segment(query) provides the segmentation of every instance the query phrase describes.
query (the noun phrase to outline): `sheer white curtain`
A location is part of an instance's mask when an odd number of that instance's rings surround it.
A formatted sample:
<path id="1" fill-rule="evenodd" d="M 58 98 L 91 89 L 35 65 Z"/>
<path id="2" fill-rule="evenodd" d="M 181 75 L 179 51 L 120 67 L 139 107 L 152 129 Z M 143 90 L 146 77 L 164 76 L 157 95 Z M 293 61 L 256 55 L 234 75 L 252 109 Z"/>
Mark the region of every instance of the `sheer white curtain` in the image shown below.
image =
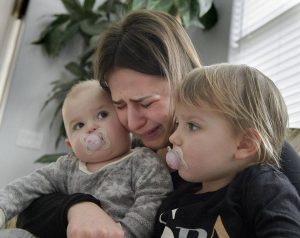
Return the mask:
<path id="1" fill-rule="evenodd" d="M 273 1 L 267 0 L 235 0 L 233 6 L 233 11 L 229 62 L 236 63 L 244 63 L 256 67 L 270 77 L 275 83 L 281 91 L 288 107 L 289 117 L 289 128 L 300 128 L 300 0 L 279 0 Z"/>

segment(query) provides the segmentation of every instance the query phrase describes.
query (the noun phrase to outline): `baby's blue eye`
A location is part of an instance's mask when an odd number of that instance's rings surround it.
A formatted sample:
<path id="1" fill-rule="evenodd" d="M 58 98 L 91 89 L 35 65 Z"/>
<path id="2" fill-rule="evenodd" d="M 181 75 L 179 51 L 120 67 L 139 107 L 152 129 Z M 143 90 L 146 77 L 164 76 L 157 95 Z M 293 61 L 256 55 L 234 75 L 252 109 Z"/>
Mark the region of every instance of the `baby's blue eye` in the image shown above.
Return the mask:
<path id="1" fill-rule="evenodd" d="M 108 112 L 106 111 L 100 111 L 97 116 L 99 120 L 100 119 L 103 119 L 107 117 L 108 116 Z"/>
<path id="2" fill-rule="evenodd" d="M 84 125 L 84 123 L 80 122 L 76 123 L 73 127 L 73 130 L 77 130 L 81 129 Z"/>

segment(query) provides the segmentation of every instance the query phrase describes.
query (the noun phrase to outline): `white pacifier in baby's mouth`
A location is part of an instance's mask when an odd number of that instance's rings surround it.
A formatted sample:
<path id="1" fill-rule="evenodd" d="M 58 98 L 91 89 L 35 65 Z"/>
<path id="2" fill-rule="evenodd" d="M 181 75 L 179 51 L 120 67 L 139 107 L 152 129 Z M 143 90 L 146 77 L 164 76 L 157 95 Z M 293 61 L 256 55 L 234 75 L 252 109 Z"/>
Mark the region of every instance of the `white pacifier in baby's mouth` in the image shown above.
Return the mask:
<path id="1" fill-rule="evenodd" d="M 168 146 L 168 151 L 166 155 L 166 162 L 168 166 L 172 169 L 177 170 L 181 167 L 187 168 L 188 167 L 185 161 L 183 159 L 182 152 L 179 147 L 178 149 L 177 147 L 172 149 L 169 147 Z"/>
<path id="2" fill-rule="evenodd" d="M 109 148 L 111 144 L 109 138 L 108 138 L 105 130 L 101 128 L 100 128 L 91 133 L 92 134 L 87 134 L 81 137 L 80 140 L 80 141 L 86 150 L 86 152 L 90 154 L 96 151 L 103 150 L 105 150 Z"/>

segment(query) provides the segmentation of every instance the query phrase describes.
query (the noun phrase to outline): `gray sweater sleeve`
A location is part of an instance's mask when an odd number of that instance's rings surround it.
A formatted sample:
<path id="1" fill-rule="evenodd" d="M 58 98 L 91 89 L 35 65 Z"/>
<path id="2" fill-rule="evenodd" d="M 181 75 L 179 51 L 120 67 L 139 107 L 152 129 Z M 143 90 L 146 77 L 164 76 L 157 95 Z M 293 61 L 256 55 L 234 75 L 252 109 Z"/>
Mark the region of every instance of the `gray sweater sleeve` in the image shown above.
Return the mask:
<path id="1" fill-rule="evenodd" d="M 57 162 L 49 164 L 49 165 L 37 170 L 26 176 L 17 179 L 13 181 L 4 187 L 0 189 L 0 223 L 4 223 L 25 209 L 33 200 L 37 198 L 43 194 L 49 194 L 58 191 L 58 185 L 61 191 L 62 186 L 61 182 L 67 180 L 62 178 L 66 173 L 67 160 L 71 160 L 66 156 L 62 156 L 64 157 L 59 158 Z M 4 225 L 0 224 L 0 227 Z"/>
<path id="2" fill-rule="evenodd" d="M 146 238 L 152 236 L 153 228 L 157 210 L 162 201 L 173 188 L 170 174 L 168 170 L 155 153 L 149 149 L 143 147 L 133 160 L 132 169 L 132 186 L 135 191 L 135 196 L 134 203 L 124 217 L 120 222 L 125 232 L 125 238 L 139 238 L 141 237 Z"/>

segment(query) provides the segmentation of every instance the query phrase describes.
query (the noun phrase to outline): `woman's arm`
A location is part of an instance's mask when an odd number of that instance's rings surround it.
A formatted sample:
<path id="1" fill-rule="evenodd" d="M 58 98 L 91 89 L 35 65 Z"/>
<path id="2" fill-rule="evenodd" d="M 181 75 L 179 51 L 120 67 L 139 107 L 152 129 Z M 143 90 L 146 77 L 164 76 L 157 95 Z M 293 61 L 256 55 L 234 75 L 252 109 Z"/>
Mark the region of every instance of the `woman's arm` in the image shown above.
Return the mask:
<path id="1" fill-rule="evenodd" d="M 281 165 L 283 173 L 285 174 L 294 186 L 298 192 L 299 195 L 300 193 L 300 157 L 297 153 L 287 141 L 285 141 L 283 145 L 281 156 Z"/>
<path id="2" fill-rule="evenodd" d="M 50 238 L 56 237 L 57 238 L 63 238 L 67 237 L 66 232 L 68 224 L 68 211 L 74 204 L 78 204 L 84 202 L 89 202 L 93 205 L 99 206 L 100 202 L 91 195 L 78 193 L 70 195 L 59 193 L 52 193 L 54 194 L 45 195 L 37 199 L 26 209 L 18 216 L 17 227 L 24 229 L 39 237 Z"/>

